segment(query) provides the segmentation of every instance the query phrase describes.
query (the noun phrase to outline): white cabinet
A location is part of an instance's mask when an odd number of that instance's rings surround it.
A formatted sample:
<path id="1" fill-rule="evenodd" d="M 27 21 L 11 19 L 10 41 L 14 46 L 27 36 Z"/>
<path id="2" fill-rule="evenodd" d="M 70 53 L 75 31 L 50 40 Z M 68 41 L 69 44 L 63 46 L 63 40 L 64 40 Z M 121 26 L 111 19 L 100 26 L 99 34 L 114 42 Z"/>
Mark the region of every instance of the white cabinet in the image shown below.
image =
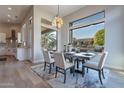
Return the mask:
<path id="1" fill-rule="evenodd" d="M 17 48 L 17 58 L 19 61 L 28 60 L 28 48 Z"/>
<path id="2" fill-rule="evenodd" d="M 9 55 L 7 56 L 12 55 L 16 57 L 16 48 L 8 48 L 4 47 L 2 48 L 1 46 L 0 51 L 0 55 Z"/>
<path id="3" fill-rule="evenodd" d="M 19 48 L 17 50 L 19 51 L 17 52 L 21 54 L 18 54 L 18 57 L 20 60 L 28 58 L 26 59 L 31 61 L 33 57 L 32 54 L 33 50 L 32 52 L 32 45 L 33 47 L 32 42 L 33 39 L 32 34 L 33 33 L 32 30 L 33 30 L 32 17 L 30 17 L 29 20 L 28 19 L 22 27 L 21 32 L 21 38 L 23 45 L 22 43 L 22 47 L 24 47 L 25 48 L 23 49 Z M 23 55 L 24 52 L 25 58 Z M 27 48 L 26 49 L 25 47 L 29 47 Z"/>
<path id="4" fill-rule="evenodd" d="M 0 33 L 0 43 L 6 43 L 6 33 Z"/>
<path id="5" fill-rule="evenodd" d="M 22 27 L 21 33 L 22 35 L 22 42 L 27 42 L 27 35 L 28 37 L 27 29 L 27 25 L 25 23 Z"/>
<path id="6" fill-rule="evenodd" d="M 21 33 L 19 31 L 17 34 L 18 39 L 17 37 L 17 39 L 18 43 L 22 43 L 21 40 L 22 42 Z"/>

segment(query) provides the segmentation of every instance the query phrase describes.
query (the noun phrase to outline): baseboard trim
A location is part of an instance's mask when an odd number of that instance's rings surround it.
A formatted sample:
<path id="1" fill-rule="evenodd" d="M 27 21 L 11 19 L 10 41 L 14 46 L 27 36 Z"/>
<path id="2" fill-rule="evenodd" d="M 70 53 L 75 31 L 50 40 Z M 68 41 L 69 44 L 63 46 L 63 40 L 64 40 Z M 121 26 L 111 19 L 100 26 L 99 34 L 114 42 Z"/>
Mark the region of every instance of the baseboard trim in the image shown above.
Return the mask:
<path id="1" fill-rule="evenodd" d="M 31 62 L 35 63 L 43 63 L 45 61 L 43 60 L 35 60 Z"/>
<path id="2" fill-rule="evenodd" d="M 114 70 L 117 71 L 124 72 L 124 69 L 123 68 L 119 68 L 112 66 L 105 65 L 104 67 L 108 69 Z"/>

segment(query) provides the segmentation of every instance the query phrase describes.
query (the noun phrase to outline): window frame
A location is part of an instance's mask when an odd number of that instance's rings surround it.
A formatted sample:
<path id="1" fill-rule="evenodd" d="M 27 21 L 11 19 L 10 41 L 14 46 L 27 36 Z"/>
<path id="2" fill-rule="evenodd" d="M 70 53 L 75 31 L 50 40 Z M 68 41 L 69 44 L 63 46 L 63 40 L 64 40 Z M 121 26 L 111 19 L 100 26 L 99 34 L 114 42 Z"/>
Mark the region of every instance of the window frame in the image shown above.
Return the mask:
<path id="1" fill-rule="evenodd" d="M 94 16 L 103 12 L 104 12 L 104 19 L 105 17 L 105 10 L 98 12 L 87 16 L 76 20 L 69 23 L 69 27 L 73 26 L 73 23 L 81 20 L 84 19 Z"/>
<path id="2" fill-rule="evenodd" d="M 105 10 L 98 12 L 88 16 L 78 19 L 69 23 L 69 43 L 73 43 L 72 38 L 73 34 L 73 30 L 86 27 L 93 25 L 96 25 L 101 23 L 105 23 Z M 103 19 L 99 19 L 98 21 L 86 23 L 84 25 L 80 24 L 76 26 L 73 26 L 72 23 L 86 18 L 96 15 L 100 13 L 101 13 L 104 12 L 104 18 Z M 104 26 L 104 28 L 105 28 L 105 27 Z"/>

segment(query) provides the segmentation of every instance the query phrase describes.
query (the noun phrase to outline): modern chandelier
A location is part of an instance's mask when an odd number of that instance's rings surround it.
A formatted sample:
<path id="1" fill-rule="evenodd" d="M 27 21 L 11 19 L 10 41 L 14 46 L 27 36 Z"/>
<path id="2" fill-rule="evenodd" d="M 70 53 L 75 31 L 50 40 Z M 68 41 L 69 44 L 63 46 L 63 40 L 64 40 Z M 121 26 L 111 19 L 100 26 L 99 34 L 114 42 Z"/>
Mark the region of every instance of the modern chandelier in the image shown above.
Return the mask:
<path id="1" fill-rule="evenodd" d="M 63 21 L 61 17 L 60 18 L 59 9 L 59 4 L 58 6 L 58 10 L 57 14 L 53 20 L 52 25 L 56 27 L 58 29 L 60 29 L 62 27 L 63 23 Z"/>

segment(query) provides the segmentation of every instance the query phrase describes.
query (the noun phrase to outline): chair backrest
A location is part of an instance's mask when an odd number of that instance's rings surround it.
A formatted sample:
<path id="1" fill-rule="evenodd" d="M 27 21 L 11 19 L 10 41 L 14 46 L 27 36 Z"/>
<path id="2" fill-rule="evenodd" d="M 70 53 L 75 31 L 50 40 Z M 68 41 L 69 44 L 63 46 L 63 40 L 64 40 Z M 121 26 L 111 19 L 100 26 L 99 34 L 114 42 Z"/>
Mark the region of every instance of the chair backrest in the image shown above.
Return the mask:
<path id="1" fill-rule="evenodd" d="M 98 66 L 99 69 L 102 69 L 106 60 L 108 53 L 109 52 L 103 52 L 100 59 Z"/>
<path id="2" fill-rule="evenodd" d="M 56 66 L 57 66 L 64 69 L 64 65 L 65 61 L 64 55 L 61 53 L 54 53 L 54 59 Z"/>
<path id="3" fill-rule="evenodd" d="M 51 56 L 49 51 L 43 50 L 44 61 L 47 62 L 51 63 Z"/>

